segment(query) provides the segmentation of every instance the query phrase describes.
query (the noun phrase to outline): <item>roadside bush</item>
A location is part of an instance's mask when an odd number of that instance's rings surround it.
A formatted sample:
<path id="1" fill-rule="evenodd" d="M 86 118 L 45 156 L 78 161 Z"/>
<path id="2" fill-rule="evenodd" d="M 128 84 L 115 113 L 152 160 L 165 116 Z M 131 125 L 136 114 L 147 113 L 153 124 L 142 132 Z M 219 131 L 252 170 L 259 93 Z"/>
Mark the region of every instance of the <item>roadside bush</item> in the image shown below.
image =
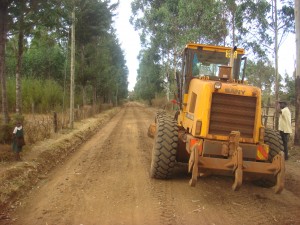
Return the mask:
<path id="1" fill-rule="evenodd" d="M 3 123 L 0 127 L 0 143 L 3 144 L 10 144 L 12 141 L 12 133 L 17 121 L 20 121 L 23 125 L 24 121 L 24 117 L 21 115 L 15 114 L 17 115 L 13 115 L 12 118 L 9 123 L 5 125 Z M 1 116 L 0 119 L 1 121 Z"/>
<path id="2" fill-rule="evenodd" d="M 12 139 L 12 135 L 13 127 L 12 123 L 5 125 L 1 125 L 0 128 L 0 143 L 3 144 L 7 144 L 11 143 Z"/>
<path id="3" fill-rule="evenodd" d="M 56 81 L 52 80 L 42 80 L 30 79 L 26 79 L 23 86 L 27 88 L 23 91 L 23 97 L 24 111 L 29 112 L 36 112 L 38 113 L 49 112 L 55 108 L 56 107 L 62 105 L 63 99 L 63 90 L 62 88 Z"/>
<path id="4" fill-rule="evenodd" d="M 52 115 L 48 114 L 49 115 L 30 115 L 26 116 L 26 121 L 24 125 L 24 130 L 26 141 L 28 144 L 32 144 L 45 139 L 49 138 L 53 132 L 54 128 L 53 119 Z"/>
<path id="5" fill-rule="evenodd" d="M 167 97 L 156 97 L 156 98 L 152 100 L 152 106 L 156 107 L 157 108 L 165 108 L 168 102 L 166 98 Z"/>
<path id="6" fill-rule="evenodd" d="M 177 109 L 177 105 L 173 103 L 172 103 L 171 99 L 169 102 L 166 97 L 158 97 L 152 100 L 152 105 L 157 108 L 164 109 L 170 111 L 178 110 Z"/>
<path id="7" fill-rule="evenodd" d="M 61 85 L 55 81 L 50 79 L 46 80 L 42 80 L 33 78 L 22 78 L 22 91 L 23 113 L 41 113 L 50 112 L 54 109 L 60 109 L 63 102 L 63 89 Z M 16 92 L 16 83 L 15 78 L 9 78 L 7 82 L 7 91 L 9 110 L 11 112 L 15 112 Z"/>

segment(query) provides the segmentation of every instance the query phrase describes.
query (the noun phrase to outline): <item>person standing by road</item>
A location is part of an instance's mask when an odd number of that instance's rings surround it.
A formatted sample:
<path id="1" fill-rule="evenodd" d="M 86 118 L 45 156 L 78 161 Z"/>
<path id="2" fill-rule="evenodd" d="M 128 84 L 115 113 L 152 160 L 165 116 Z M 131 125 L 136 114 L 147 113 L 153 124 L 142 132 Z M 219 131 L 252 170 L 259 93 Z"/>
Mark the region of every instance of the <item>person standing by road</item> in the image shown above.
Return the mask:
<path id="1" fill-rule="evenodd" d="M 24 137 L 24 133 L 23 128 L 21 122 L 17 122 L 15 129 L 14 127 L 13 135 L 13 139 L 12 148 L 15 155 L 16 160 L 20 161 L 21 160 L 20 155 L 21 150 L 22 152 L 22 148 L 25 144 Z"/>
<path id="2" fill-rule="evenodd" d="M 278 129 L 280 132 L 281 137 L 283 142 L 284 148 L 285 160 L 288 160 L 288 143 L 289 137 L 292 132 L 291 118 L 291 114 L 286 102 L 284 101 L 279 101 L 280 110 L 279 113 L 280 113 L 279 118 L 279 125 Z"/>

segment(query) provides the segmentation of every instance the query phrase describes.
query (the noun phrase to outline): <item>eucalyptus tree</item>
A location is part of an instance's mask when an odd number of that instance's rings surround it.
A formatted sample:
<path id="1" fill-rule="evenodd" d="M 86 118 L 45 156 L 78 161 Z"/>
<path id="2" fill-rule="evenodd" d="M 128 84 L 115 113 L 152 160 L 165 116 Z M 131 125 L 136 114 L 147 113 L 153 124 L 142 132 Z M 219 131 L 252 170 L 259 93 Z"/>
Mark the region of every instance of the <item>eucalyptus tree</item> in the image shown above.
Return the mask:
<path id="1" fill-rule="evenodd" d="M 295 109 L 296 107 L 295 118 L 295 134 L 294 143 L 298 145 L 300 144 L 300 0 L 295 0 L 295 6 L 294 4 L 295 10 L 295 20 L 296 40 L 296 63 L 295 78 L 296 94 Z"/>
<path id="2" fill-rule="evenodd" d="M 261 59 L 262 60 L 248 60 L 247 65 L 246 71 L 247 77 L 249 84 L 259 87 L 262 91 L 262 99 L 263 103 L 264 103 L 268 102 L 268 98 L 271 96 L 274 82 L 275 82 L 274 71 L 274 67 L 271 62 L 270 60 L 266 61 Z"/>
<path id="3" fill-rule="evenodd" d="M 182 33 L 180 29 L 179 2 L 178 0 L 173 1 L 154 1 L 151 6 L 148 10 L 144 12 L 145 16 L 144 19 L 146 22 L 147 26 L 142 28 L 144 35 L 150 34 L 149 37 L 141 42 L 145 44 L 149 43 L 150 47 L 156 49 L 157 53 L 161 55 L 159 63 L 162 65 L 164 76 L 167 81 L 165 84 L 165 89 L 168 91 L 167 96 L 169 96 L 171 81 L 174 73 L 171 71 L 177 69 L 178 57 L 180 53 L 181 47 L 181 38 Z M 148 63 L 154 63 L 149 61 Z"/>
<path id="4" fill-rule="evenodd" d="M 81 85 L 83 96 L 85 96 L 85 90 L 89 82 L 89 78 L 86 73 L 89 69 L 90 65 L 90 61 L 87 54 L 87 46 L 92 45 L 96 46 L 98 41 L 99 37 L 105 35 L 108 31 L 112 23 L 112 9 L 110 9 L 107 1 L 88 0 L 78 0 L 76 6 L 76 42 L 78 46 L 77 51 L 78 49 L 78 65 L 79 69 L 76 78 L 77 83 Z M 83 97 L 83 105 L 85 102 L 85 97 Z"/>
<path id="5" fill-rule="evenodd" d="M 2 0 L 0 3 L 0 72 L 1 92 L 2 112 L 2 123 L 3 125 L 7 125 L 9 121 L 8 107 L 7 102 L 6 86 L 5 65 L 5 51 L 7 35 L 8 14 L 8 10 L 10 3 L 11 5 L 12 0 Z"/>
<path id="6" fill-rule="evenodd" d="M 295 76 L 289 76 L 289 74 L 285 73 L 284 78 L 284 85 L 282 89 L 282 93 L 281 93 L 287 101 L 291 103 L 294 103 L 296 99 L 296 93 L 295 80 Z"/>
<path id="7" fill-rule="evenodd" d="M 113 29 L 109 33 L 101 38 L 98 49 L 99 57 L 95 58 L 98 72 L 96 79 L 97 87 L 97 91 L 100 96 L 104 102 L 114 101 L 117 105 L 120 98 L 127 98 L 128 92 L 128 83 L 127 79 L 128 75 L 128 67 L 127 69 L 124 53 L 120 47 L 119 42 Z"/>
<path id="8" fill-rule="evenodd" d="M 56 3 L 60 3 L 62 1 L 58 1 L 50 0 L 52 1 L 30 0 L 22 0 L 18 1 L 12 0 L 7 1 L 1 1 L 1 5 L 3 7 L 5 3 L 7 8 L 5 13 L 1 11 L 1 15 L 6 16 L 5 26 L 6 28 L 5 37 L 1 34 L 4 40 L 15 41 L 17 42 L 15 50 L 10 52 L 16 59 L 16 66 L 14 70 L 16 79 L 16 112 L 20 114 L 22 111 L 22 97 L 21 86 L 22 88 L 21 79 L 22 67 L 23 53 L 26 52 L 24 46 L 25 41 L 28 37 L 32 37 L 33 33 L 32 31 L 34 27 L 38 27 L 42 23 L 46 26 L 50 25 L 54 21 L 59 21 L 59 19 L 53 20 L 53 14 L 54 16 L 61 5 Z M 3 110 L 5 111 L 8 107 L 4 96 L 6 95 L 6 86 L 2 87 L 3 95 L 2 103 L 4 104 Z M 8 122 L 7 116 L 4 116 L 4 120 Z M 60 25 L 55 26 L 58 27 L 64 27 Z M 0 67 L 3 68 L 4 62 Z M 5 85 L 5 81 L 1 83 Z"/>
<path id="9" fill-rule="evenodd" d="M 25 42 L 22 63 L 22 72 L 23 76 L 38 79 L 53 79 L 57 81 L 62 82 L 64 73 L 64 68 L 66 57 L 65 49 L 57 42 L 57 37 L 55 33 L 49 34 L 48 29 L 42 26 L 37 26 L 34 31 L 30 40 L 30 44 Z M 14 76 L 17 60 L 14 54 L 16 48 L 17 42 L 16 38 L 10 38 L 10 39 L 7 45 L 7 68 L 9 76 Z"/>
<path id="10" fill-rule="evenodd" d="M 162 67 L 164 76 L 167 82 L 166 88 L 169 89 L 171 84 L 175 79 L 176 72 L 179 68 L 178 64 L 183 46 L 188 42 L 200 42 L 210 44 L 219 44 L 227 31 L 224 25 L 224 21 L 220 13 L 221 5 L 219 1 L 209 0 L 210 1 L 198 0 L 193 1 L 175 0 L 168 0 L 160 1 L 156 0 L 152 1 L 148 0 L 136 0 L 132 2 L 132 9 L 133 15 L 131 18 L 131 22 L 136 27 L 134 28 L 140 31 L 142 44 L 145 49 L 150 48 L 156 48 L 156 52 L 161 55 L 160 63 Z"/>
<path id="11" fill-rule="evenodd" d="M 74 6 L 76 10 L 76 25 L 77 63 L 77 81 L 82 91 L 84 87 L 89 91 L 93 89 L 94 96 L 99 93 L 111 92 L 110 96 L 127 97 L 127 80 L 128 70 L 125 64 L 124 55 L 111 29 L 113 21 L 114 11 L 118 4 L 112 4 L 108 1 L 88 0 L 62 0 L 64 1 L 54 0 L 45 1 L 39 0 L 24 0 L 18 1 L 10 0 L 0 2 L 2 27 L 1 34 L 1 55 L 0 72 L 4 70 L 5 48 L 3 43 L 8 37 L 9 43 L 8 47 L 9 55 L 6 55 L 9 62 L 9 68 L 10 76 L 14 76 L 18 77 L 16 86 L 21 87 L 21 75 L 23 74 L 34 79 L 38 77 L 40 79 L 52 79 L 63 82 L 63 71 L 64 67 L 68 62 L 68 47 L 69 31 L 71 23 L 71 12 Z M 7 105 L 6 96 L 6 82 L 2 82 L 2 78 L 5 79 L 5 73 L 1 72 L 1 81 L 3 97 L 1 103 Z M 105 75 L 103 81 L 110 84 L 104 84 L 100 81 L 103 74 Z M 3 106 L 3 112 L 8 111 L 8 107 Z M 21 105 L 17 106 L 19 114 L 21 112 Z M 17 87 L 18 92 L 22 97 L 21 89 Z M 83 97 L 83 104 L 86 102 L 85 97 Z M 3 18 L 7 19 L 3 24 Z M 15 102 L 22 102 L 20 99 Z"/>
<path id="12" fill-rule="evenodd" d="M 164 80 L 162 76 L 162 68 L 160 64 L 159 65 L 160 57 L 160 56 L 158 52 L 154 48 L 150 48 L 150 49 L 140 51 L 139 60 L 140 62 L 138 71 L 137 80 L 134 90 L 135 93 L 137 97 L 148 101 L 149 105 L 153 104 L 152 103 L 151 101 L 155 96 L 156 94 L 162 92 L 164 84 Z"/>
<path id="13" fill-rule="evenodd" d="M 111 57 L 112 61 L 111 66 L 112 79 L 113 84 L 112 84 L 110 89 L 114 92 L 115 100 L 115 104 L 118 105 L 118 102 L 120 98 L 126 98 L 128 95 L 128 83 L 127 79 L 128 75 L 128 67 L 127 69 L 124 53 L 120 47 L 120 45 L 114 33 L 112 35 L 112 40 L 110 50 L 111 48 Z"/>
<path id="14" fill-rule="evenodd" d="M 23 51 L 24 31 L 24 26 L 25 20 L 24 22 L 26 4 L 25 0 L 20 0 L 17 5 L 17 2 L 14 2 L 14 7 L 10 7 L 13 8 L 18 8 L 15 6 L 19 6 L 19 10 L 18 17 L 14 17 L 14 18 L 18 18 L 19 24 L 18 31 L 19 29 L 18 42 L 18 52 L 17 57 L 16 76 L 16 113 L 21 114 L 22 112 L 21 101 L 22 103 L 21 96 L 21 75 L 22 59 Z"/>
<path id="15" fill-rule="evenodd" d="M 232 26 L 231 27 L 231 32 L 228 32 L 228 34 L 231 34 L 232 45 L 230 46 L 235 46 L 236 42 L 236 17 L 238 5 L 237 1 L 233 0 L 224 0 L 223 3 L 224 14 L 225 14 L 223 19 L 226 20 L 228 20 L 228 27 Z M 224 46 L 226 42 L 226 37 L 224 37 Z"/>
<path id="16" fill-rule="evenodd" d="M 109 102 L 111 93 L 109 93 L 110 91 L 111 83 L 110 85 L 111 77 L 111 66 L 113 66 L 112 62 L 111 49 L 112 36 L 108 33 L 107 33 L 100 38 L 97 43 L 97 49 L 96 47 L 95 57 L 93 57 L 93 61 L 91 63 L 96 66 L 95 67 L 95 76 L 92 77 L 91 82 L 93 89 L 93 100 L 95 103 L 98 98 L 102 104 L 103 101 L 104 102 Z"/>
<path id="17" fill-rule="evenodd" d="M 244 34 L 244 39 L 251 40 L 247 42 L 247 43 L 263 56 L 267 56 L 271 54 L 274 58 L 275 70 L 275 100 L 277 104 L 279 97 L 279 84 L 278 61 L 278 50 L 285 38 L 287 34 L 294 31 L 294 12 L 293 3 L 291 0 L 285 1 L 280 1 L 281 4 L 279 4 L 278 0 L 262 1 L 255 2 L 247 0 L 241 5 L 241 9 L 244 13 L 240 18 L 242 22 L 239 27 L 241 34 Z M 278 111 L 276 106 L 276 112 L 275 127 L 278 128 Z"/>
<path id="18" fill-rule="evenodd" d="M 33 25 L 32 18 L 30 15 L 34 15 L 37 2 L 26 0 L 22 0 L 18 1 L 13 1 L 9 8 L 9 13 L 11 18 L 10 29 L 10 34 L 14 36 L 17 32 L 17 50 L 16 54 L 17 61 L 15 70 L 16 84 L 16 114 L 22 114 L 22 103 L 21 78 L 22 62 L 24 50 L 24 37 L 29 34 L 30 27 L 34 26 Z"/>
<path id="19" fill-rule="evenodd" d="M 244 40 L 244 43 L 249 47 L 254 50 L 255 53 L 259 53 L 258 56 L 261 57 L 274 53 L 274 47 L 280 47 L 288 33 L 294 32 L 294 13 L 293 4 L 291 0 L 285 1 L 282 0 L 278 2 L 278 0 L 264 0 L 255 2 L 248 0 L 242 2 L 237 10 L 239 11 L 237 20 L 241 21 L 237 23 L 237 27 L 239 34 L 239 38 Z M 275 32 L 278 32 L 278 42 L 277 46 L 274 46 L 275 40 Z M 275 8 L 275 3 L 277 3 L 277 11 Z M 276 16 L 277 14 L 277 25 L 275 22 Z"/>
<path id="20" fill-rule="evenodd" d="M 20 0 L 18 1 L 12 1 L 12 2 L 9 8 L 9 14 L 11 18 L 10 25 L 10 36 L 17 36 L 17 45 L 16 56 L 17 60 L 15 72 L 16 80 L 16 113 L 21 115 L 22 111 L 22 82 L 21 84 L 23 58 L 24 50 L 24 44 L 27 38 L 31 38 L 36 35 L 36 31 L 41 26 L 45 27 L 52 32 L 59 29 L 56 28 L 60 27 L 64 27 L 62 23 L 64 16 L 60 9 L 64 8 L 64 1 L 50 0 L 51 1 L 33 0 Z"/>

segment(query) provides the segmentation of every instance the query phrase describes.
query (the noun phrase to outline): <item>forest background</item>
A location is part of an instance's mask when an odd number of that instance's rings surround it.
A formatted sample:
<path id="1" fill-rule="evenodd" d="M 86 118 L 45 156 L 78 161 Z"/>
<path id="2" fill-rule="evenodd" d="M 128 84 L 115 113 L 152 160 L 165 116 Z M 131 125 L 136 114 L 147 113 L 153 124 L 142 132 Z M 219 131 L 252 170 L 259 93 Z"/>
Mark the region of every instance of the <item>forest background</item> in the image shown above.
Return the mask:
<path id="1" fill-rule="evenodd" d="M 134 90 L 135 94 L 151 102 L 155 95 L 163 90 L 167 90 L 173 98 L 175 90 L 175 74 L 180 68 L 180 55 L 184 45 L 189 42 L 226 46 L 238 46 L 246 49 L 248 60 L 246 74 L 249 83 L 262 88 L 263 98 L 263 105 L 267 105 L 268 101 L 274 104 L 275 96 L 276 72 L 279 66 L 275 64 L 276 58 L 275 51 L 279 49 L 288 34 L 294 32 L 294 1 L 265 0 L 255 1 L 241 0 L 205 1 L 201 0 L 185 1 L 181 0 L 153 1 L 135 0 L 132 4 L 133 15 L 130 21 L 140 33 L 143 50 L 139 54 L 140 63 L 138 72 L 137 83 Z M 292 104 L 295 99 L 295 74 L 286 74 L 279 74 L 279 96 Z"/>
<path id="2" fill-rule="evenodd" d="M 10 118 L 11 113 L 16 118 L 25 113 L 47 113 L 55 111 L 66 111 L 69 105 L 70 75 L 70 45 L 71 13 L 75 9 L 76 68 L 75 83 L 75 106 L 81 107 L 89 105 L 98 110 L 103 103 L 118 104 L 118 100 L 128 98 L 128 71 L 125 59 L 113 26 L 113 20 L 119 2 L 91 0 L 51 0 L 47 1 L 35 0 L 0 0 L 0 59 L 2 122 L 4 128 L 10 129 L 14 120 Z M 287 34 L 294 31 L 294 8 L 293 1 L 261 0 L 257 1 L 239 0 L 206 1 L 202 0 L 185 1 L 181 0 L 133 0 L 131 22 L 139 32 L 142 46 L 139 57 L 139 66 L 137 80 L 134 90 L 130 95 L 130 99 L 142 99 L 152 103 L 153 99 L 165 98 L 167 102 L 174 97 L 176 84 L 175 75 L 180 69 L 180 53 L 187 42 L 199 42 L 205 44 L 232 46 L 236 45 L 247 50 L 249 59 L 246 73 L 249 83 L 261 88 L 263 92 L 263 104 L 274 104 L 276 95 L 276 79 L 279 78 L 278 95 L 293 104 L 295 97 L 295 75 L 287 74 L 278 74 L 278 65 L 276 65 L 276 54 Z"/>
<path id="3" fill-rule="evenodd" d="M 89 0 L 67 1 L 56 1 L 22 0 L 18 1 L 10 0 L 0 1 L 0 11 L 1 37 L 0 41 L 1 73 L 1 97 L 3 131 L 11 128 L 13 124 L 21 115 L 30 113 L 39 114 L 67 111 L 70 105 L 70 42 L 72 21 L 71 14 L 74 9 L 76 17 L 75 24 L 76 59 L 75 72 L 75 108 L 83 107 L 88 105 L 93 107 L 94 113 L 100 110 L 100 104 L 117 104 L 120 99 L 127 98 L 128 94 L 127 88 L 128 84 L 127 78 L 128 72 L 123 52 L 116 36 L 116 32 L 113 26 L 113 19 L 118 4 L 112 4 L 108 1 Z"/>

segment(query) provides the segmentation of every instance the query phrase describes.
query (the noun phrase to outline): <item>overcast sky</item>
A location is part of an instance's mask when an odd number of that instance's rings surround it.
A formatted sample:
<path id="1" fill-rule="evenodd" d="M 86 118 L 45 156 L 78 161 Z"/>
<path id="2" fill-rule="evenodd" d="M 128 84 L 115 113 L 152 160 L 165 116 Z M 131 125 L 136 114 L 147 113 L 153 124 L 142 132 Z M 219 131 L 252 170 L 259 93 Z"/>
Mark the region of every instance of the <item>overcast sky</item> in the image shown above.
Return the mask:
<path id="1" fill-rule="evenodd" d="M 130 17 L 131 13 L 131 0 L 120 0 L 120 4 L 117 12 L 118 14 L 115 19 L 115 27 L 117 30 L 117 34 L 122 48 L 125 53 L 125 57 L 127 62 L 127 66 L 129 71 L 128 79 L 129 85 L 128 87 L 130 91 L 132 91 L 136 82 L 137 71 L 139 63 L 137 59 L 138 54 L 141 48 L 140 43 L 138 32 L 134 30 L 133 26 L 129 22 Z M 279 71 L 281 75 L 284 75 L 286 71 L 291 77 L 294 70 L 296 50 L 295 39 L 295 35 L 289 35 L 289 37 L 285 40 L 283 45 L 279 48 Z"/>
<path id="2" fill-rule="evenodd" d="M 293 34 L 289 34 L 289 35 L 285 41 L 284 42 L 282 46 L 280 46 L 279 51 L 279 71 L 281 75 L 284 75 L 286 71 L 290 76 L 292 76 L 294 71 L 296 58 L 296 44 L 295 35 Z"/>
<path id="3" fill-rule="evenodd" d="M 129 21 L 131 13 L 131 0 L 120 0 L 120 4 L 118 10 L 118 14 L 115 19 L 115 23 L 119 40 L 121 44 L 121 46 L 125 53 L 125 57 L 127 62 L 127 66 L 129 71 L 128 79 L 129 83 L 129 90 L 132 91 L 136 82 L 137 71 L 139 62 L 138 63 L 137 57 L 141 48 L 140 47 L 140 41 L 139 37 L 138 32 L 134 30 L 133 26 L 131 25 Z"/>

